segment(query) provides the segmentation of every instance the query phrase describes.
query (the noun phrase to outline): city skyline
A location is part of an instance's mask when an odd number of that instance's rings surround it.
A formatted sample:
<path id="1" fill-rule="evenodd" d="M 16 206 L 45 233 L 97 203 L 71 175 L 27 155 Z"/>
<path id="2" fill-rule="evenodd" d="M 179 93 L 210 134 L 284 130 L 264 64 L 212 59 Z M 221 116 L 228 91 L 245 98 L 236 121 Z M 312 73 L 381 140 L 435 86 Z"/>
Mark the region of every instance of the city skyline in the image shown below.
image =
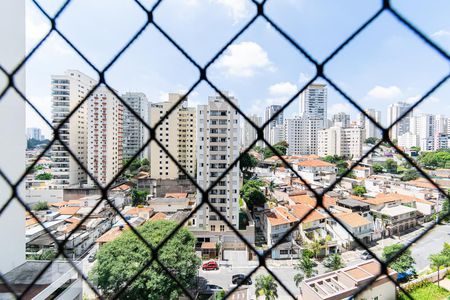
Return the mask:
<path id="1" fill-rule="evenodd" d="M 373 27 L 356 39 L 355 44 L 345 48 L 324 71 L 347 93 L 366 108 L 372 108 L 382 111 L 382 123 L 386 122 L 386 110 L 390 104 L 400 101 L 412 102 L 425 93 L 438 79 L 446 66 L 434 51 L 423 44 L 387 14 L 382 17 L 384 22 L 376 22 Z M 279 35 L 268 24 L 258 20 L 253 28 L 235 42 L 213 65 L 207 74 L 220 90 L 226 90 L 240 100 L 246 114 L 255 113 L 261 116 L 266 105 L 283 103 L 299 89 L 314 73 L 314 69 L 295 51 L 286 46 Z M 139 91 L 145 93 L 151 102 L 161 102 L 161 96 L 171 92 L 186 92 L 198 76 L 193 66 L 151 27 L 150 33 L 144 33 L 107 74 L 106 79 L 111 86 L 121 91 Z M 222 46 L 218 41 L 228 38 L 247 21 L 253 10 L 252 5 L 246 4 L 233 8 L 233 4 L 211 1 L 206 6 L 199 6 L 198 1 L 174 2 L 168 1 L 159 8 L 160 23 L 197 59 L 205 61 Z M 369 6 L 355 2 L 325 6 L 317 2 L 296 4 L 281 1 L 276 3 L 268 3 L 267 10 L 274 20 L 287 27 L 288 32 L 316 57 L 322 58 L 351 33 L 351 29 L 377 8 L 378 0 Z M 50 109 L 48 77 L 52 74 L 58 74 L 68 68 L 76 68 L 95 78 L 94 74 L 61 40 L 51 37 L 37 52 L 37 57 L 27 64 L 27 95 L 48 118 Z M 81 35 L 74 32 L 79 28 L 72 25 L 79 12 L 86 8 L 86 2 L 69 6 L 71 12 L 65 21 L 61 21 L 61 30 L 71 36 L 84 53 L 89 50 L 97 66 L 106 60 L 112 49 L 120 48 L 134 28 L 139 26 L 140 15 L 131 4 L 119 6 L 114 2 L 107 9 L 112 12 L 128 11 L 136 20 L 117 30 L 117 38 L 112 45 L 99 36 L 102 46 L 95 43 L 97 31 Z M 450 46 L 449 28 L 440 16 L 448 4 L 442 3 L 442 7 L 432 7 L 433 16 L 424 31 L 443 47 Z M 219 30 L 204 47 L 193 47 L 196 39 L 191 37 L 192 29 L 206 31 L 198 28 L 198 17 L 206 22 L 217 21 L 218 25 L 228 21 L 230 28 Z M 30 48 L 45 32 L 46 24 L 32 6 L 27 8 L 27 43 Z M 436 103 L 444 103 L 450 94 L 448 85 L 444 85 L 418 108 L 424 112 L 439 113 Z M 356 110 L 330 87 L 328 91 L 329 115 L 343 111 L 354 114 Z M 212 90 L 203 83 L 188 96 L 194 105 L 205 103 Z M 166 13 L 175 5 L 182 5 L 185 13 L 180 18 L 181 25 L 176 28 L 167 23 L 169 17 Z M 423 21 L 431 12 L 418 9 L 424 4 L 414 3 L 405 12 Z M 334 30 L 334 36 L 327 32 L 323 32 L 322 45 L 309 38 L 318 33 L 314 26 L 304 28 L 306 24 L 315 25 L 320 29 Z M 41 127 L 44 132 L 49 132 L 28 108 L 27 127 Z M 323 8 L 329 18 L 314 20 L 307 14 Z M 298 101 L 294 101 L 285 112 L 286 118 L 297 114 Z M 355 12 L 348 17 L 331 14 L 333 10 L 345 9 Z M 164 66 L 173 61 L 179 66 L 176 73 Z M 293 14 L 302 16 L 300 25 L 290 19 Z M 304 35 L 302 40 L 292 29 L 295 24 Z M 279 11 L 287 12 L 286 21 L 279 19 Z M 101 1 L 92 5 L 93 12 L 102 5 Z M 375 49 L 370 47 L 375 39 L 381 45 Z M 225 14 L 215 12 L 214 8 L 225 8 Z M 258 57 L 257 61 L 247 59 L 253 56 Z M 158 46 L 150 49 L 149 42 Z M 331 27 L 337 20 L 339 25 Z M 255 87 L 249 91 L 248 85 Z M 108 24 L 102 17 L 101 22 Z M 421 69 L 420 75 L 415 71 Z M 133 57 L 140 57 L 139 61 Z"/>

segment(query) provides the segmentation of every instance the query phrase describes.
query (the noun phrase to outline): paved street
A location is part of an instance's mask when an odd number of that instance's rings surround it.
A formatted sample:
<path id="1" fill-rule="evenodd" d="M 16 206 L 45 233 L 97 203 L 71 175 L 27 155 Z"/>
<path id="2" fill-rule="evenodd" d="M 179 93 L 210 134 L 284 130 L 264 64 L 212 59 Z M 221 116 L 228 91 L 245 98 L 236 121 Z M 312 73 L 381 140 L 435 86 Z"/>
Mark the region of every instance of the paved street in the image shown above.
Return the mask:
<path id="1" fill-rule="evenodd" d="M 428 256 L 440 251 L 444 242 L 450 242 L 450 225 L 439 225 L 416 243 L 411 245 L 412 255 L 416 262 L 416 268 L 419 273 L 429 265 Z M 232 275 L 240 273 L 247 274 L 253 270 L 256 266 L 248 266 L 244 267 L 221 267 L 221 269 L 216 271 L 200 271 L 199 275 L 207 280 L 211 284 L 219 285 L 225 289 L 229 289 Z M 297 271 L 293 267 L 297 260 L 284 260 L 280 261 L 270 260 L 268 264 L 273 273 L 280 279 L 293 294 L 298 294 L 298 289 L 295 285 L 293 278 Z M 405 243 L 424 231 L 419 230 L 405 236 L 401 240 L 395 239 L 387 239 L 371 249 L 381 258 L 382 247 L 396 243 Z M 362 250 L 356 250 L 343 253 L 343 258 L 347 266 L 355 265 L 363 261 L 359 258 Z M 260 268 L 252 277 L 253 284 L 249 288 L 249 299 L 255 299 L 255 279 L 258 274 L 267 274 L 266 269 Z M 285 291 L 279 285 L 279 299 L 290 299 Z M 326 271 L 325 267 L 319 262 L 317 269 L 320 275 Z"/>
<path id="2" fill-rule="evenodd" d="M 85 256 L 82 260 L 82 264 L 83 268 L 82 270 L 86 277 L 87 277 L 94 264 L 94 262 L 90 263 L 88 260 L 89 256 L 97 251 L 97 245 L 94 245 Z M 96 299 L 96 296 L 94 292 L 90 289 L 89 285 L 85 282 L 83 282 L 83 299 L 87 299 L 91 300 L 92 299 Z"/>

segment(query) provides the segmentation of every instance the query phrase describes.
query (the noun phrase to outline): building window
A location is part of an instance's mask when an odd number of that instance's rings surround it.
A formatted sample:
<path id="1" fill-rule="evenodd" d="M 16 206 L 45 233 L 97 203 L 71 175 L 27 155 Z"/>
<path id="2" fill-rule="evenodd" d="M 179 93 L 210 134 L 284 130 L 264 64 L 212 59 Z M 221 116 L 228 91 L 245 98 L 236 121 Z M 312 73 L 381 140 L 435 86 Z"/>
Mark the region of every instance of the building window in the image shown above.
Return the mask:
<path id="1" fill-rule="evenodd" d="M 225 231 L 225 225 L 220 225 L 220 231 L 223 232 Z"/>
<path id="2" fill-rule="evenodd" d="M 215 225 L 211 225 L 210 227 L 210 231 L 213 231 L 214 233 L 215 229 Z"/>

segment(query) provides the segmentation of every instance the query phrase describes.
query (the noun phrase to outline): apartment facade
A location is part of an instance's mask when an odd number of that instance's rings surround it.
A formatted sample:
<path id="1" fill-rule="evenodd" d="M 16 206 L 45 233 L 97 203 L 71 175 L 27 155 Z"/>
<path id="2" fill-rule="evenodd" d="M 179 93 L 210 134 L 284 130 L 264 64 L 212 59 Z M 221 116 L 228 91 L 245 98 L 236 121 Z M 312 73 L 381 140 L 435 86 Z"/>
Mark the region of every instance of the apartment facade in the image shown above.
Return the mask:
<path id="1" fill-rule="evenodd" d="M 296 116 L 291 119 L 286 119 L 284 123 L 284 133 L 285 139 L 289 146 L 288 147 L 287 155 L 304 155 L 317 154 L 318 148 L 317 138 L 319 129 L 322 129 L 322 123 L 323 123 L 321 119 L 315 119 L 307 117 L 300 116 Z"/>
<path id="2" fill-rule="evenodd" d="M 128 108 L 124 107 L 123 114 L 123 159 L 131 159 L 136 154 L 149 138 L 149 132 L 144 125 Z M 148 100 L 144 93 L 134 92 L 128 92 L 120 96 L 140 118 L 147 124 L 149 119 L 148 109 Z M 139 155 L 139 159 L 148 158 L 148 150 L 143 150 Z"/>
<path id="3" fill-rule="evenodd" d="M 319 125 L 320 129 L 326 128 L 327 122 L 327 88 L 325 84 L 311 84 L 301 93 L 300 98 L 300 107 L 299 112 L 300 116 L 310 119 L 320 120 Z"/>
<path id="4" fill-rule="evenodd" d="M 207 105 L 199 105 L 197 112 L 197 136 L 198 140 L 197 149 L 197 181 L 199 185 L 206 189 L 239 157 L 239 123 L 240 117 L 237 111 L 231 105 L 218 95 L 209 97 Z M 237 164 L 226 175 L 211 191 L 209 195 L 209 200 L 234 227 L 238 228 L 239 222 L 239 209 L 240 173 L 239 164 Z M 214 232 L 223 232 L 229 230 L 216 214 L 211 212 L 208 206 L 204 205 L 196 214 L 195 218 L 191 221 L 193 226 L 203 230 Z M 197 195 L 197 206 L 202 202 L 202 196 L 199 192 Z M 237 99 L 231 96 L 227 95 L 230 100 L 237 106 Z"/>
<path id="5" fill-rule="evenodd" d="M 62 75 L 53 75 L 51 78 L 52 102 L 52 126 L 57 127 L 75 107 L 88 96 L 88 94 L 96 83 L 95 80 L 79 71 L 75 70 L 68 70 Z M 53 181 L 53 185 L 57 188 L 62 188 L 71 185 L 78 185 L 86 182 L 87 178 L 86 174 L 65 148 L 57 141 L 51 147 Z M 61 128 L 59 131 L 59 138 L 71 149 L 82 164 L 86 165 L 87 161 L 87 109 L 88 105 L 84 102 Z"/>
<path id="6" fill-rule="evenodd" d="M 343 128 L 335 126 L 337 127 L 331 127 L 327 129 L 319 130 L 318 135 L 318 155 L 322 157 L 329 155 L 335 155 L 358 158 L 362 156 L 362 145 L 364 141 L 364 130 L 360 128 L 356 127 Z"/>
<path id="7" fill-rule="evenodd" d="M 350 127 L 350 115 L 343 112 L 339 112 L 341 113 L 334 114 L 332 117 L 332 126 L 337 126 L 345 128 Z"/>
<path id="8" fill-rule="evenodd" d="M 388 125 L 392 124 L 400 118 L 411 106 L 411 104 L 404 102 L 400 102 L 393 104 L 388 107 L 387 117 Z M 391 139 L 398 139 L 399 136 L 404 134 L 410 131 L 410 118 L 412 115 L 412 111 L 406 115 L 397 123 L 391 128 L 390 135 Z"/>
<path id="9" fill-rule="evenodd" d="M 284 115 L 282 110 L 264 129 L 264 136 L 267 142 L 271 143 L 272 144 L 273 139 L 271 133 L 272 135 L 272 128 L 276 127 L 277 126 L 282 126 L 284 122 Z M 276 113 L 280 111 L 282 107 L 281 105 L 271 105 L 267 107 L 266 106 L 265 115 L 265 122 L 266 122 L 273 117 Z"/>
<path id="10" fill-rule="evenodd" d="M 257 132 L 251 124 L 245 120 L 243 120 L 242 132 L 241 136 L 242 140 L 242 145 L 244 148 L 248 148 L 257 138 Z M 249 116 L 249 118 L 253 123 L 259 127 L 262 125 L 262 118 L 258 116 L 255 114 Z M 258 141 L 256 145 L 262 145 L 262 141 Z"/>
<path id="11" fill-rule="evenodd" d="M 165 117 L 158 127 L 156 131 L 156 138 L 191 176 L 195 176 L 196 160 L 196 113 L 195 108 L 189 107 L 187 98 L 177 105 L 183 95 L 174 93 L 168 93 L 168 101 L 150 104 L 150 123 L 153 128 L 163 117 Z M 155 179 L 176 179 L 185 177 L 184 173 L 181 172 L 177 166 L 156 142 L 152 141 L 150 144 L 150 156 L 151 176 Z M 178 106 L 166 117 L 165 116 L 174 105 Z"/>
<path id="12" fill-rule="evenodd" d="M 360 116 L 361 128 L 362 126 L 365 130 L 365 137 L 366 139 L 371 137 L 380 138 L 381 138 L 381 132 L 375 124 L 362 114 Z M 381 123 L 381 112 L 374 109 L 367 109 L 364 111 L 378 123 Z"/>
<path id="13" fill-rule="evenodd" d="M 43 140 L 42 139 L 41 128 L 27 128 L 27 139 Z"/>
<path id="14" fill-rule="evenodd" d="M 123 144 L 123 105 L 117 97 L 106 87 L 100 86 L 92 93 L 87 102 L 87 142 L 88 170 L 97 180 L 102 185 L 108 184 L 121 169 L 122 164 Z M 88 178 L 88 185 L 93 186 L 94 184 L 91 178 Z"/>

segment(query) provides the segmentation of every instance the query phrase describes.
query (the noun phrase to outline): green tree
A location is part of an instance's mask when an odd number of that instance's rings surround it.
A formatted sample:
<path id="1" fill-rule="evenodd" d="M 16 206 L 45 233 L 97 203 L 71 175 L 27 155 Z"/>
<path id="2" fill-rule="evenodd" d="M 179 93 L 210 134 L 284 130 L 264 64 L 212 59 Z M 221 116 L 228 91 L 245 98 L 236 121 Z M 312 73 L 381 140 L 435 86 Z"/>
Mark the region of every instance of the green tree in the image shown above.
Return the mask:
<path id="1" fill-rule="evenodd" d="M 32 206 L 32 210 L 38 211 L 43 210 L 48 210 L 48 203 L 45 201 L 39 201 L 39 202 L 35 204 Z"/>
<path id="2" fill-rule="evenodd" d="M 415 260 L 412 258 L 410 249 L 406 249 L 399 257 L 389 264 L 389 267 L 400 273 L 403 273 L 414 269 Z M 392 244 L 394 245 L 386 246 L 383 250 L 382 257 L 384 261 L 388 261 L 392 259 L 396 254 L 398 252 L 403 249 L 404 245 L 402 244 Z"/>
<path id="3" fill-rule="evenodd" d="M 345 264 L 342 258 L 341 254 L 337 253 L 333 253 L 335 254 L 332 254 L 327 257 L 324 262 L 324 266 L 328 268 L 330 271 L 334 271 L 342 268 L 345 267 Z"/>
<path id="4" fill-rule="evenodd" d="M 253 174 L 254 173 L 250 171 L 253 169 L 258 165 L 258 159 L 256 158 L 252 155 L 247 152 L 245 153 L 241 153 L 241 155 L 239 159 L 239 165 L 241 170 L 243 174 L 246 179 L 250 178 Z"/>
<path id="5" fill-rule="evenodd" d="M 322 247 L 322 244 L 317 240 L 316 240 L 309 244 L 309 249 L 315 258 L 316 258 L 320 255 Z"/>
<path id="6" fill-rule="evenodd" d="M 416 146 L 412 146 L 410 149 L 410 150 L 418 152 L 420 152 L 421 148 Z"/>
<path id="7" fill-rule="evenodd" d="M 440 284 L 440 280 L 439 276 L 440 268 L 443 267 L 448 267 L 450 263 L 450 261 L 449 257 L 441 253 L 437 253 L 439 254 L 433 254 L 429 256 L 429 259 L 432 267 L 436 267 L 438 272 L 438 278 L 437 283 L 438 281 L 438 287 Z"/>
<path id="8" fill-rule="evenodd" d="M 54 176 L 50 173 L 40 173 L 35 176 L 35 180 L 51 180 L 53 177 Z"/>
<path id="9" fill-rule="evenodd" d="M 276 152 L 275 153 L 268 147 L 264 148 L 263 152 L 264 158 L 267 158 L 272 156 L 277 155 L 281 156 L 286 155 L 288 147 L 287 141 L 286 143 L 284 140 L 273 145 L 273 149 L 274 148 Z"/>
<path id="10" fill-rule="evenodd" d="M 310 278 L 317 274 L 316 265 L 314 261 L 312 260 L 311 253 L 306 251 L 303 251 L 297 263 L 294 267 L 294 269 L 299 271 L 301 271 L 294 276 L 294 281 L 297 287 L 299 287 L 300 283 L 302 282 L 304 278 Z"/>
<path id="11" fill-rule="evenodd" d="M 324 157 L 321 159 L 327 162 L 335 164 L 338 170 L 337 175 L 339 176 L 343 174 L 349 167 L 345 157 L 336 155 L 329 155 Z M 352 174 L 351 173 L 346 176 L 351 178 Z"/>
<path id="12" fill-rule="evenodd" d="M 448 190 L 446 195 L 443 201 L 441 210 L 438 214 L 439 221 L 448 221 L 450 218 L 450 216 L 448 215 L 450 211 L 450 190 Z"/>
<path id="13" fill-rule="evenodd" d="M 409 181 L 417 179 L 419 176 L 419 174 L 417 170 L 413 168 L 412 168 L 405 171 L 401 178 L 402 181 Z"/>
<path id="14" fill-rule="evenodd" d="M 37 146 L 44 147 L 49 143 L 49 140 L 47 139 L 43 140 L 29 139 L 27 141 L 27 150 L 30 150 L 37 147 Z"/>
<path id="15" fill-rule="evenodd" d="M 374 163 L 372 167 L 375 174 L 377 174 L 382 173 L 384 169 L 382 165 L 378 163 Z"/>
<path id="16" fill-rule="evenodd" d="M 388 173 L 396 174 L 397 172 L 398 165 L 397 164 L 393 159 L 387 159 L 384 164 L 386 169 Z"/>
<path id="17" fill-rule="evenodd" d="M 152 257 L 152 251 L 130 230 L 125 230 L 118 238 L 102 246 L 98 251 L 96 255 L 97 260 L 89 276 L 92 281 L 102 291 L 104 298 L 110 298 L 122 288 Z M 187 290 L 195 287 L 197 274 L 201 261 L 195 253 L 195 247 L 196 239 L 186 227 L 181 227 L 176 232 L 161 248 L 158 253 L 158 259 L 178 280 Z M 158 263 L 152 262 L 128 287 L 126 292 L 121 295 L 118 299 L 178 299 L 183 293 L 176 282 L 166 273 Z M 137 228 L 142 237 L 152 245 L 157 245 L 177 227 L 177 223 L 170 221 L 147 222 Z"/>
<path id="18" fill-rule="evenodd" d="M 240 194 L 242 198 L 246 203 L 248 208 L 253 212 L 255 206 L 263 206 L 266 202 L 267 200 L 264 194 L 261 190 L 261 188 L 266 184 L 260 180 L 247 180 L 242 187 Z"/>
<path id="19" fill-rule="evenodd" d="M 144 204 L 146 202 L 149 192 L 147 191 L 135 188 L 134 187 L 131 191 L 132 206 L 136 206 Z"/>
<path id="20" fill-rule="evenodd" d="M 366 139 L 365 142 L 367 144 L 376 145 L 374 144 L 378 143 L 379 139 L 375 137 L 370 137 Z"/>
<path id="21" fill-rule="evenodd" d="M 30 260 L 50 260 L 56 257 L 57 252 L 53 249 L 43 249 L 41 253 L 35 253 L 27 255 L 27 259 Z"/>
<path id="22" fill-rule="evenodd" d="M 150 164 L 149 160 L 146 158 L 145 158 L 141 160 L 141 166 L 149 166 Z"/>
<path id="23" fill-rule="evenodd" d="M 277 290 L 278 286 L 274 279 L 271 275 L 260 275 L 256 277 L 255 290 L 255 296 L 257 297 L 262 296 L 264 295 L 266 300 L 273 300 L 278 298 L 278 295 Z"/>
<path id="24" fill-rule="evenodd" d="M 215 297 L 214 295 L 215 300 L 220 300 L 224 299 L 226 294 L 225 289 L 224 291 L 223 289 L 215 293 Z"/>
<path id="25" fill-rule="evenodd" d="M 361 196 L 360 197 L 364 195 L 367 191 L 365 187 L 366 186 L 359 185 L 355 185 L 352 190 L 353 194 L 357 196 Z"/>

